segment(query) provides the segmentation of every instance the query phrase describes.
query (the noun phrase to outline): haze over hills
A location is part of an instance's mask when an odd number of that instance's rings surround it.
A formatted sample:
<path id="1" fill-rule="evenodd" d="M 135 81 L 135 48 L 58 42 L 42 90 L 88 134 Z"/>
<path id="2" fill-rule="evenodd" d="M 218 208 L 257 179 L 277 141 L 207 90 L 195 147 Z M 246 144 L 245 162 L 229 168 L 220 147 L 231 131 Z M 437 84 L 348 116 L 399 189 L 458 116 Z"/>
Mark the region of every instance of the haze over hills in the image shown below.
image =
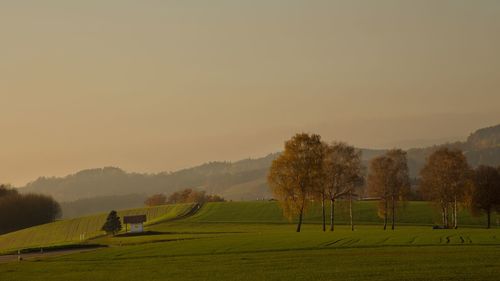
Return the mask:
<path id="1" fill-rule="evenodd" d="M 111 167 L 84 170 L 62 178 L 54 177 L 41 177 L 20 189 L 25 192 L 38 192 L 53 195 L 58 201 L 67 201 L 93 197 L 129 194 L 149 194 L 161 192 L 168 194 L 177 190 L 187 188 L 202 188 L 211 193 L 219 193 L 232 186 L 265 177 L 268 168 L 277 154 L 272 154 L 258 159 L 247 159 L 232 163 L 228 162 L 212 162 L 195 167 L 174 172 L 166 172 L 154 174 L 129 173 L 119 168 Z"/>
<path id="2" fill-rule="evenodd" d="M 21 192 L 34 192 L 48 194 L 63 203 L 63 213 L 67 216 L 75 216 L 103 211 L 113 208 L 128 208 L 141 206 L 147 195 L 158 193 L 168 194 L 181 189 L 190 188 L 206 190 L 210 194 L 219 194 L 229 200 L 252 200 L 271 197 L 266 181 L 267 172 L 273 160 L 277 157 L 278 153 L 274 153 L 258 159 L 247 159 L 235 162 L 212 162 L 195 167 L 174 172 L 166 172 L 155 174 L 130 173 L 115 167 L 109 167 L 85 170 L 63 177 L 41 177 L 21 188 Z M 463 142 L 448 143 L 429 147 L 409 149 L 408 154 L 410 173 L 412 177 L 416 178 L 426 159 L 434 150 L 444 145 L 462 149 L 473 167 L 483 164 L 496 166 L 500 165 L 500 125 L 478 130 L 472 134 Z M 365 166 L 367 166 L 370 159 L 382 154 L 385 150 L 362 149 Z"/>

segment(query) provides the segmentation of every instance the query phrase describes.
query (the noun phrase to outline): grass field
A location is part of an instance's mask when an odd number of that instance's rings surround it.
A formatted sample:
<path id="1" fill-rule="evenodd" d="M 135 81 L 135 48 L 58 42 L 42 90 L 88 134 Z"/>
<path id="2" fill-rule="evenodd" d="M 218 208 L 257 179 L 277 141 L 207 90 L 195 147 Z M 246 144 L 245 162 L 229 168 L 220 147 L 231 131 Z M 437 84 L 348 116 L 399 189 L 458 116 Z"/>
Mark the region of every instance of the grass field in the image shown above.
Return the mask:
<path id="1" fill-rule="evenodd" d="M 190 217 L 187 221 L 198 222 L 227 222 L 250 223 L 288 223 L 288 220 L 283 217 L 282 212 L 277 202 L 260 201 L 256 202 L 235 202 L 213 203 L 208 204 L 198 213 L 194 216 Z M 401 207 L 397 215 L 397 221 L 399 224 L 412 225 L 431 225 L 440 224 L 440 215 L 435 210 L 431 204 L 427 202 L 408 202 L 405 206 Z M 358 202 L 354 202 L 353 210 L 355 223 L 362 224 L 379 224 L 383 221 L 377 216 L 377 202 L 369 201 L 362 201 Z M 471 216 L 467 210 L 461 210 L 459 213 L 459 224 L 465 226 L 481 226 L 486 225 L 486 216 L 476 217 Z M 304 219 L 306 223 L 321 223 L 321 208 L 317 205 L 310 208 L 307 213 Z M 342 224 L 346 224 L 349 219 L 348 214 L 343 202 L 337 202 L 335 214 L 336 223 Z M 327 206 L 327 213 L 329 213 L 329 206 Z M 495 223 L 495 215 L 492 222 Z"/>
<path id="2" fill-rule="evenodd" d="M 304 250 L 281 252 L 235 253 L 220 255 L 199 255 L 172 257 L 164 256 L 110 259 L 82 254 L 48 261 L 16 263 L 0 266 L 0 273 L 4 281 L 33 280 L 103 280 L 265 280 L 446 280 L 498 280 L 499 267 L 498 262 L 498 247 L 465 247 L 451 246 L 447 247 L 396 248 L 392 247 L 367 249 Z"/>
<path id="3" fill-rule="evenodd" d="M 38 260 L 0 264 L 0 280 L 7 280 L 232 280 L 485 280 L 498 280 L 500 272 L 500 228 L 486 229 L 477 227 L 478 222 L 470 218 L 472 227 L 465 227 L 454 230 L 432 230 L 426 218 L 417 220 L 416 214 L 425 207 L 424 203 L 410 203 L 407 208 L 406 224 L 400 226 L 394 231 L 383 231 L 376 218 L 371 221 L 371 215 L 357 215 L 366 223 L 360 223 L 353 232 L 345 225 L 339 225 L 334 232 L 321 232 L 317 210 L 313 210 L 308 217 L 309 224 L 304 225 L 303 232 L 296 234 L 294 225 L 281 218 L 281 212 L 275 202 L 230 202 L 207 204 L 193 216 L 173 221 L 163 220 L 146 228 L 156 235 L 125 237 L 97 237 L 87 242 L 110 245 L 110 247 L 84 253 Z M 369 209 L 374 206 L 372 202 L 362 202 L 356 207 Z M 338 221 L 343 221 L 340 213 Z"/>
<path id="4" fill-rule="evenodd" d="M 89 239 L 103 234 L 104 233 L 100 230 L 106 219 L 108 214 L 104 213 L 91 216 L 59 221 L 22 230 L 0 236 L 0 252 L 5 252 L 24 248 L 44 246 L 51 246 L 81 242 L 81 235 L 85 235 L 85 239 Z M 178 205 L 169 205 L 147 208 L 142 208 L 119 211 L 118 213 L 121 218 L 126 215 L 143 214 L 147 214 L 148 224 L 153 224 L 176 217 L 185 213 L 192 208 L 192 204 L 180 204 Z"/>

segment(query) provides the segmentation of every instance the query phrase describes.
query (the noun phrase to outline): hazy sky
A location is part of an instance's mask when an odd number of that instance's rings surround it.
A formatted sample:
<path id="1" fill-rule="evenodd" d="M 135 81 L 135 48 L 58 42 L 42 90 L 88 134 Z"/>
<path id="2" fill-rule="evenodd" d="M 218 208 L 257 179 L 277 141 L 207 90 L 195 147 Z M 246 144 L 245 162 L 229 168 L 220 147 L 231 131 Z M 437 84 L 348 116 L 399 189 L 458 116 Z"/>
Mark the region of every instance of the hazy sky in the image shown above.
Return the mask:
<path id="1" fill-rule="evenodd" d="M 58 176 L 93 167 L 118 166 L 130 171 L 154 172 L 184 168 L 212 160 L 232 160 L 261 156 L 280 150 L 284 140 L 299 131 L 320 133 L 327 140 L 344 140 L 358 146 L 377 148 L 429 143 L 466 137 L 473 129 L 500 123 L 500 1 L 311 1 L 273 0 L 223 1 L 117 1 L 33 1 L 0 1 L 0 181 L 20 185 L 41 176 Z"/>

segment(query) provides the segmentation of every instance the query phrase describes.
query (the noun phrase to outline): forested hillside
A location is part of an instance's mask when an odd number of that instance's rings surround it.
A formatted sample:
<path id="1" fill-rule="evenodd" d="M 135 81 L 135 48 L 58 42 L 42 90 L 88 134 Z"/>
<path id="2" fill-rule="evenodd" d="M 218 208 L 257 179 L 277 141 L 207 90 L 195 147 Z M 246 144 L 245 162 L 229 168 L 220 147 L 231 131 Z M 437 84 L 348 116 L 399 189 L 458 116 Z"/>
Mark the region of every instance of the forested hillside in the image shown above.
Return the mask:
<path id="1" fill-rule="evenodd" d="M 192 168 L 178 171 L 153 174 L 128 173 L 118 168 L 110 167 L 80 171 L 75 174 L 60 178 L 54 177 L 42 177 L 20 189 L 23 192 L 35 192 L 49 194 L 61 202 L 68 201 L 73 201 L 86 198 L 95 198 L 92 200 L 99 200 L 95 197 L 135 194 L 171 193 L 175 191 L 187 188 L 197 188 L 204 189 L 210 194 L 215 193 L 224 195 L 224 192 L 232 187 L 265 178 L 269 166 L 277 154 L 271 154 L 265 157 L 257 159 L 248 159 L 232 163 L 228 162 L 213 162 Z M 263 193 L 259 194 L 250 192 L 253 197 L 243 199 L 252 199 L 268 195 Z M 241 199 L 238 193 L 228 199 Z M 113 201 L 123 199 L 115 197 Z M 260 190 L 267 192 L 261 186 Z M 92 204 L 90 200 L 86 203 Z"/>

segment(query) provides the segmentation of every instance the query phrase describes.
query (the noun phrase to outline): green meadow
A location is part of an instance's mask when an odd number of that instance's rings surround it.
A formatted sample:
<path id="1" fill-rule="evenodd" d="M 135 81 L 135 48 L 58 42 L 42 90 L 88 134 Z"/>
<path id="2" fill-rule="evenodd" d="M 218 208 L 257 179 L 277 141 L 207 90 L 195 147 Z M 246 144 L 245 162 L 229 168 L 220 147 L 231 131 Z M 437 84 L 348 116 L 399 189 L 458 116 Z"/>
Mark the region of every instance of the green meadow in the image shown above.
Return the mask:
<path id="1" fill-rule="evenodd" d="M 59 221 L 21 230 L 3 235 L 0 235 L 0 252 L 16 251 L 20 249 L 39 247 L 58 246 L 68 244 L 80 243 L 104 234 L 101 228 L 107 217 L 106 213 Z M 126 215 L 145 214 L 148 220 L 148 224 L 153 224 L 162 222 L 162 221 L 171 219 L 186 213 L 192 208 L 193 204 L 180 204 L 176 205 L 167 205 L 147 208 L 143 208 L 124 210 L 118 212 L 121 217 Z"/>
<path id="2" fill-rule="evenodd" d="M 355 207 L 356 228 L 353 232 L 347 225 L 347 215 L 339 208 L 337 220 L 338 224 L 334 232 L 321 232 L 320 208 L 314 207 L 309 211 L 302 233 L 296 233 L 294 224 L 283 218 L 277 202 L 227 202 L 205 204 L 197 213 L 189 217 L 182 217 L 193 206 L 187 205 L 176 205 L 163 207 L 167 214 L 156 216 L 147 226 L 148 235 L 112 237 L 99 235 L 82 242 L 109 246 L 92 251 L 49 258 L 40 258 L 0 264 L 0 280 L 7 280 L 240 280 L 497 280 L 500 269 L 500 228 L 483 229 L 484 218 L 475 218 L 464 212 L 460 215 L 464 226 L 454 230 L 433 230 L 431 226 L 437 222 L 436 215 L 426 202 L 410 202 L 401 210 L 396 231 L 383 230 L 377 217 L 375 202 L 358 202 Z"/>
<path id="3" fill-rule="evenodd" d="M 277 202 L 258 201 L 256 202 L 221 202 L 206 204 L 201 211 L 186 220 L 188 222 L 203 222 L 220 223 L 225 222 L 248 223 L 288 223 L 289 221 L 283 217 L 282 212 Z M 396 219 L 398 224 L 409 225 L 437 225 L 441 224 L 439 214 L 429 202 L 409 202 L 401 206 Z M 377 216 L 377 202 L 371 201 L 354 202 L 353 209 L 354 222 L 358 224 L 379 224 L 383 221 Z M 459 212 L 459 224 L 465 226 L 481 226 L 486 225 L 486 216 L 473 217 L 466 209 Z M 349 222 L 349 216 L 346 202 L 340 201 L 336 203 L 335 216 L 336 223 L 345 224 Z M 321 210 L 319 205 L 313 205 L 309 209 L 305 217 L 305 223 L 321 223 Z M 327 216 L 329 213 L 329 204 L 326 208 Z M 493 220 L 495 224 L 496 216 Z"/>

